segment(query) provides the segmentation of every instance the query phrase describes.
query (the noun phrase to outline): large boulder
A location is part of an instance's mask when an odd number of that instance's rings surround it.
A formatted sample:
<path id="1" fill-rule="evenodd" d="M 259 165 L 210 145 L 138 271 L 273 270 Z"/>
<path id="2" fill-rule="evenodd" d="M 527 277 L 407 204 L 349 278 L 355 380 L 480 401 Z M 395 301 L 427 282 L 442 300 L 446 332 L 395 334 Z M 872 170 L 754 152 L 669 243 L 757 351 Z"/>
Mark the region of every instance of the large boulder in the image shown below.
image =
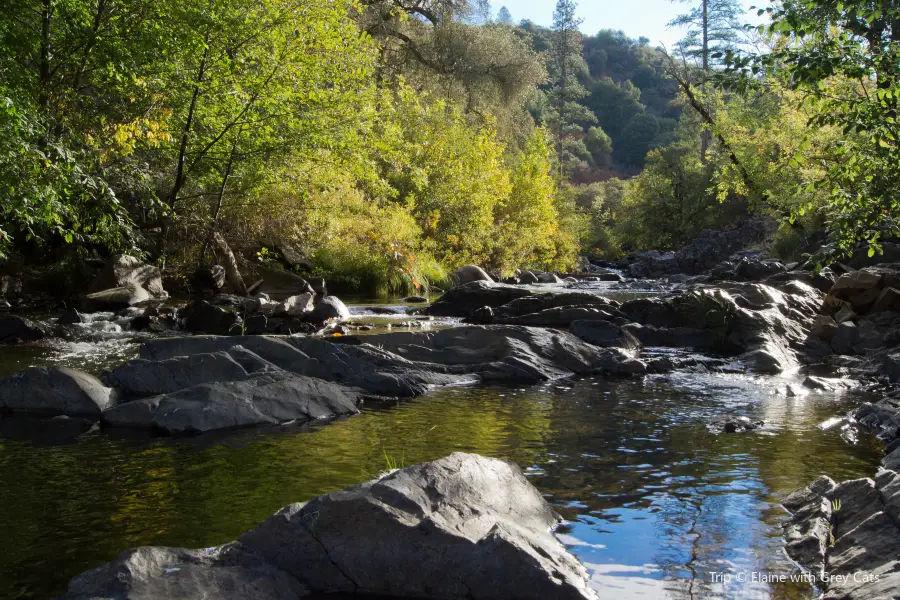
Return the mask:
<path id="1" fill-rule="evenodd" d="M 475 265 L 466 265 L 458 269 L 453 273 L 452 278 L 453 281 L 456 286 L 461 286 L 471 282 L 482 281 L 490 283 L 493 283 L 493 280 L 482 268 Z"/>
<path id="2" fill-rule="evenodd" d="M 107 289 L 87 294 L 80 299 L 80 308 L 85 312 L 116 311 L 149 301 L 153 298 L 148 291 L 139 285 L 129 284 L 129 285 Z"/>
<path id="3" fill-rule="evenodd" d="M 468 317 L 476 310 L 486 306 L 497 308 L 506 304 L 518 298 L 535 295 L 532 291 L 517 287 L 491 283 L 486 281 L 475 281 L 451 289 L 424 310 L 422 314 L 444 317 Z"/>
<path id="4" fill-rule="evenodd" d="M 496 317 L 496 312 L 494 322 L 499 324 L 520 325 L 542 327 L 553 327 L 568 328 L 573 321 L 580 320 L 608 320 L 614 318 L 613 314 L 602 309 L 589 306 L 564 306 L 541 310 L 537 312 L 514 317 Z"/>
<path id="5" fill-rule="evenodd" d="M 777 274 L 785 272 L 786 269 L 782 263 L 775 261 L 762 261 L 758 259 L 744 258 L 737 266 L 735 270 L 735 277 L 738 281 L 759 282 Z"/>
<path id="6" fill-rule="evenodd" d="M 158 598 L 247 598 L 251 600 L 290 600 L 312 594 L 455 600 L 486 598 L 494 600 L 580 600 L 596 597 L 589 587 L 586 570 L 551 533 L 561 520 L 514 463 L 468 454 L 454 454 L 446 458 L 382 475 L 371 481 L 300 504 L 288 505 L 234 543 L 201 551 L 166 548 L 142 548 L 125 552 L 116 561 L 74 578 L 62 600 L 148 600 Z"/>
<path id="7" fill-rule="evenodd" d="M 236 346 L 227 351 L 194 354 L 169 358 L 165 360 L 157 361 L 142 359 L 133 359 L 111 371 L 103 373 L 103 379 L 109 386 L 117 389 L 122 395 L 130 397 L 139 397 L 170 393 L 201 384 L 217 382 L 240 381 L 249 378 L 252 374 L 277 369 L 264 359 L 240 346 Z"/>
<path id="8" fill-rule="evenodd" d="M 841 300 L 849 301 L 853 302 L 853 299 L 874 294 L 873 301 L 877 298 L 883 279 L 881 274 L 864 270 L 860 270 L 841 275 L 829 291 L 829 295 Z"/>
<path id="9" fill-rule="evenodd" d="M 98 378 L 86 373 L 65 367 L 34 367 L 14 374 L 0 381 L 0 411 L 7 411 L 29 413 L 46 416 L 62 415 L 95 418 L 104 410 L 114 405 L 116 396 L 113 390 L 107 387 Z"/>
<path id="10" fill-rule="evenodd" d="M 295 295 L 288 298 L 279 303 L 275 308 L 274 313 L 277 316 L 284 316 L 301 317 L 306 316 L 314 310 L 314 294 L 310 293 Z"/>
<path id="11" fill-rule="evenodd" d="M 26 318 L 16 315 L 6 315 L 0 314 L 0 344 L 11 344 L 35 341 L 43 339 L 46 335 L 44 328 Z"/>
<path id="12" fill-rule="evenodd" d="M 793 515 L 786 527 L 787 554 L 814 574 L 822 583 L 824 600 L 867 600 L 895 598 L 900 585 L 900 534 L 895 513 L 900 506 L 900 477 L 894 470 L 884 469 L 874 479 L 860 479 L 836 484 L 828 478 L 822 478 L 785 499 L 782 503 Z"/>
<path id="13" fill-rule="evenodd" d="M 703 230 L 694 242 L 678 251 L 674 257 L 677 269 L 685 273 L 696 274 L 708 270 L 717 264 L 723 257 L 727 257 L 754 244 L 760 243 L 767 238 L 773 227 L 772 221 L 763 219 L 748 221 L 736 229 L 726 230 Z"/>
<path id="14" fill-rule="evenodd" d="M 226 336 L 241 333 L 237 315 L 233 312 L 212 304 L 204 300 L 198 300 L 189 304 L 179 312 L 179 316 L 182 320 L 184 329 L 193 333 L 203 333 Z"/>
<path id="15" fill-rule="evenodd" d="M 308 315 L 308 320 L 317 323 L 323 323 L 330 320 L 334 320 L 343 322 L 349 319 L 351 315 L 349 310 L 340 299 L 334 296 L 326 296 L 319 299 L 315 304 L 314 308 Z"/>
<path id="16" fill-rule="evenodd" d="M 280 372 L 257 375 L 245 380 L 201 384 L 168 394 L 123 403 L 103 413 L 103 422 L 115 426 L 150 428 L 169 434 L 202 433 L 215 430 L 255 425 L 278 424 L 290 421 L 304 422 L 358 414 L 359 392 L 331 382 Z"/>
<path id="17" fill-rule="evenodd" d="M 496 325 L 483 327 L 459 327 L 436 332 L 394 333 L 365 336 L 347 336 L 326 340 L 297 336 L 278 338 L 255 336 L 218 337 L 204 336 L 150 340 L 141 345 L 141 359 L 164 362 L 165 366 L 134 363 L 114 372 L 116 382 L 127 390 L 139 390 L 143 394 L 168 392 L 169 373 L 177 372 L 179 381 L 194 382 L 205 376 L 183 372 L 191 360 L 179 357 L 226 352 L 244 368 L 243 372 L 230 367 L 239 380 L 262 371 L 269 373 L 281 371 L 343 384 L 380 396 L 411 397 L 421 395 L 434 386 L 467 384 L 489 381 L 535 383 L 576 375 L 605 374 L 625 376 L 645 373 L 645 365 L 617 348 L 597 348 L 565 332 L 525 327 Z M 251 352 L 258 360 L 250 361 L 244 352 Z M 200 360 L 194 367 L 202 371 Z M 260 360 L 270 364 L 261 367 Z"/>
<path id="18" fill-rule="evenodd" d="M 103 270 L 94 280 L 91 284 L 88 291 L 92 293 L 113 288 L 141 288 L 147 292 L 151 298 L 158 299 L 168 298 L 168 293 L 164 290 L 160 271 L 158 267 L 147 264 L 135 257 L 127 255 L 120 255 L 109 261 Z"/>
<path id="19" fill-rule="evenodd" d="M 585 292 L 558 292 L 552 293 L 529 294 L 512 300 L 497 308 L 495 312 L 498 318 L 510 318 L 528 315 L 551 309 L 566 307 L 591 307 L 600 308 L 608 312 L 622 315 L 614 309 L 620 305 L 606 298 Z"/>
<path id="20" fill-rule="evenodd" d="M 793 281 L 782 285 L 780 289 L 761 284 L 751 283 L 720 284 L 716 287 L 695 289 L 669 299 L 639 299 L 624 303 L 619 309 L 634 322 L 659 329 L 670 330 L 681 328 L 698 329 L 706 332 L 707 340 L 715 342 L 717 351 L 727 355 L 739 355 L 749 370 L 767 373 L 781 372 L 797 368 L 800 363 L 794 351 L 804 343 L 822 302 L 822 293 L 801 282 Z M 657 345 L 648 342 L 637 332 L 631 331 L 646 345 Z"/>

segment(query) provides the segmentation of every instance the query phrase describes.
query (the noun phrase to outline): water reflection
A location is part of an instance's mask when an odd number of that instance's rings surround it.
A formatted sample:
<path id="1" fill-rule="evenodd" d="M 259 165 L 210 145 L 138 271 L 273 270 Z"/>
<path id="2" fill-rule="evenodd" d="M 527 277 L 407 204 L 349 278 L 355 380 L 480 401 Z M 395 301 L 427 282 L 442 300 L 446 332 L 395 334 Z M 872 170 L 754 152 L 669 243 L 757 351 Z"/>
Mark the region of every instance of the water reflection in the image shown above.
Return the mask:
<path id="1" fill-rule="evenodd" d="M 530 388 L 449 388 L 410 402 L 366 407 L 363 415 L 311 430 L 287 427 L 177 440 L 133 440 L 90 431 L 69 445 L 51 446 L 0 438 L 0 557 L 0 596 L 43 597 L 59 592 L 72 575 L 110 559 L 127 546 L 147 544 L 204 547 L 233 539 L 282 506 L 367 479 L 385 468 L 385 454 L 408 465 L 461 450 L 514 459 L 568 521 L 561 538 L 590 568 L 593 584 L 603 598 L 810 598 L 813 592 L 805 585 L 751 582 L 713 583 L 713 573 L 792 573 L 794 568 L 780 550 L 780 497 L 823 473 L 840 479 L 870 475 L 879 459 L 879 450 L 869 439 L 849 448 L 836 430 L 820 431 L 816 425 L 848 407 L 853 398 L 817 394 L 798 399 L 778 395 L 776 382 L 736 376 L 686 374 L 615 383 L 588 379 Z M 706 427 L 707 418 L 725 413 L 743 414 L 768 422 L 761 432 L 718 436 Z"/>

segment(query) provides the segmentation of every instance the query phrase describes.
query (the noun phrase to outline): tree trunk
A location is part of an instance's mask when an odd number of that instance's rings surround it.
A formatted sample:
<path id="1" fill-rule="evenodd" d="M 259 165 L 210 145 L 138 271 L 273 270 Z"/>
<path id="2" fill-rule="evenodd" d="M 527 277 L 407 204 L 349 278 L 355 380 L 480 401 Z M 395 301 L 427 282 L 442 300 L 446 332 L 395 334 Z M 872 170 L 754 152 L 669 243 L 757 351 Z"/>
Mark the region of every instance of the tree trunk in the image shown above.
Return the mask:
<path id="1" fill-rule="evenodd" d="M 227 278 L 235 292 L 243 297 L 248 295 L 247 287 L 241 275 L 236 258 L 223 236 L 218 232 L 213 232 L 213 239 L 225 258 L 225 267 Z"/>
<path id="2" fill-rule="evenodd" d="M 709 72 L 709 0 L 702 0 L 702 67 L 705 77 Z M 705 129 L 701 131 L 701 143 L 700 156 L 701 164 L 706 164 L 708 159 L 708 150 L 710 143 L 710 132 Z"/>

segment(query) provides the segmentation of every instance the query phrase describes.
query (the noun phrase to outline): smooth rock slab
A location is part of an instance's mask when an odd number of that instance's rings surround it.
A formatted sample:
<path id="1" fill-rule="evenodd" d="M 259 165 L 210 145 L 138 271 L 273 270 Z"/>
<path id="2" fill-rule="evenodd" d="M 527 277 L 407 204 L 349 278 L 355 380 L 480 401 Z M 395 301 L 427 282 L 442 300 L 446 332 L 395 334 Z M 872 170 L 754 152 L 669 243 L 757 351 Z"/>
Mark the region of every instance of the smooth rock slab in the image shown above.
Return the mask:
<path id="1" fill-rule="evenodd" d="M 308 595 L 333 593 L 442 600 L 577 600 L 597 598 L 589 588 L 586 570 L 550 532 L 562 521 L 514 463 L 459 452 L 446 458 L 396 471 L 366 483 L 286 507 L 232 544 L 204 550 L 147 547 L 127 551 L 111 563 L 75 577 L 61 600 L 142 600 L 203 598 L 218 599 L 290 600 Z"/>
<path id="2" fill-rule="evenodd" d="M 169 434 L 202 433 L 215 430 L 296 421 L 302 422 L 358 414 L 359 391 L 318 379 L 282 373 L 273 373 L 259 376 L 243 381 L 202 384 L 173 393 L 124 403 L 103 413 L 103 422 L 112 426 L 151 428 Z"/>
<path id="3" fill-rule="evenodd" d="M 77 370 L 64 367 L 34 367 L 14 374 L 0 381 L 0 411 L 26 412 L 48 416 L 64 415 L 97 418 L 102 411 L 115 404 L 115 393 L 94 376 Z"/>
<path id="4" fill-rule="evenodd" d="M 42 340 L 45 336 L 45 332 L 41 327 L 26 318 L 15 315 L 0 315 L 0 344 L 10 344 Z"/>

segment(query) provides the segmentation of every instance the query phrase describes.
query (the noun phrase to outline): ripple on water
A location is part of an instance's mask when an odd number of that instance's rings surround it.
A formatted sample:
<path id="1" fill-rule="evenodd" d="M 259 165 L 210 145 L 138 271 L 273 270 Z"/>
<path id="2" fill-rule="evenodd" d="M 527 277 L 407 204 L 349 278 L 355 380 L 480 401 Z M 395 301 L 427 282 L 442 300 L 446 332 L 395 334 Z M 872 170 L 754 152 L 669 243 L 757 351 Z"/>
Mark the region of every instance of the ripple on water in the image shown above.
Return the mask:
<path id="1" fill-rule="evenodd" d="M 205 547 L 231 540 L 282 506 L 365 480 L 386 469 L 386 456 L 405 466 L 460 450 L 513 459 L 567 521 L 560 538 L 590 569 L 592 584 L 606 598 L 810 598 L 812 591 L 800 584 L 713 583 L 714 572 L 792 574 L 794 567 L 781 552 L 781 497 L 824 473 L 841 480 L 870 475 L 880 456 L 878 447 L 867 438 L 851 447 L 841 437 L 841 428 L 819 429 L 818 424 L 849 407 L 855 398 L 821 393 L 793 399 L 776 393 L 778 382 L 749 377 L 700 374 L 678 374 L 639 381 L 580 380 L 534 387 L 446 388 L 412 401 L 369 405 L 358 417 L 315 428 L 283 427 L 179 439 L 130 439 L 119 434 L 87 433 L 66 446 L 0 439 L 0 506 L 4 507 L 0 539 L 0 597 L 47 597 L 62 590 L 70 576 L 110 559 L 125 547 L 147 544 Z M 770 423 L 766 433 L 717 435 L 706 428 L 708 418 L 725 413 L 738 413 Z"/>

